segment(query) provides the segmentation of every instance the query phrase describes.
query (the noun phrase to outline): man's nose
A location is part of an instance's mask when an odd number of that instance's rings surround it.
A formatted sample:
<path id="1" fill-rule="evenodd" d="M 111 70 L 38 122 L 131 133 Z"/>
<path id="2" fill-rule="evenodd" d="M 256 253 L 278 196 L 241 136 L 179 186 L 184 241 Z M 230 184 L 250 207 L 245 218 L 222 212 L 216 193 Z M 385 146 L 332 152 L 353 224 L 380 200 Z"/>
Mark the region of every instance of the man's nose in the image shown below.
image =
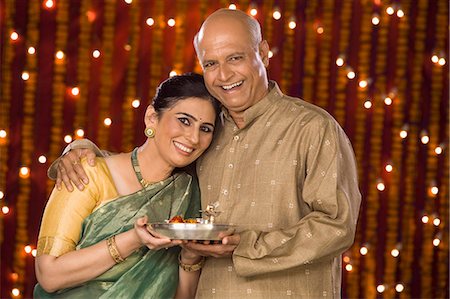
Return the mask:
<path id="1" fill-rule="evenodd" d="M 226 81 L 231 77 L 233 72 L 232 71 L 230 67 L 226 64 L 223 64 L 219 66 L 219 74 L 220 78 L 222 81 Z"/>

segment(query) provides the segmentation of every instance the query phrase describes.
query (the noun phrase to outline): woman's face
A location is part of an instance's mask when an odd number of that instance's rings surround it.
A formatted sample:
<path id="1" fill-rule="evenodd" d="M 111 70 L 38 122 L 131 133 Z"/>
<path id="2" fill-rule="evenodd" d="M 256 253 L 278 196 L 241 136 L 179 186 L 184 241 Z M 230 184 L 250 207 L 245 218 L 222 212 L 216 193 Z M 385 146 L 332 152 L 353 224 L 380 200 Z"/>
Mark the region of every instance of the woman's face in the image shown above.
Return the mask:
<path id="1" fill-rule="evenodd" d="M 157 149 L 161 157 L 170 165 L 177 167 L 183 167 L 195 161 L 209 146 L 212 140 L 216 115 L 213 105 L 207 100 L 194 97 L 179 100 L 179 101 L 169 109 L 162 112 L 157 120 L 155 125 L 156 133 L 154 139 Z"/>

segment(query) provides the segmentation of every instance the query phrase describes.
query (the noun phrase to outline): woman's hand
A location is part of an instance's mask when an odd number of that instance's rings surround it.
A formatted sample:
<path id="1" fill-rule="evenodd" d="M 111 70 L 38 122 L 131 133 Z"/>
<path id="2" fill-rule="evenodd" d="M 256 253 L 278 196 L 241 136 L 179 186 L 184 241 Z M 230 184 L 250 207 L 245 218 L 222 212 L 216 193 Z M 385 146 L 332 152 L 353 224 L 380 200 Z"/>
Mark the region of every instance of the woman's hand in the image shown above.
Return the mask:
<path id="1" fill-rule="evenodd" d="M 80 190 L 84 190 L 84 185 L 89 183 L 89 180 L 80 162 L 83 157 L 87 157 L 88 164 L 91 166 L 95 166 L 95 158 L 96 156 L 94 151 L 89 149 L 73 149 L 61 157 L 57 166 L 57 171 L 56 186 L 58 190 L 61 190 L 62 184 L 63 182 L 69 192 L 73 191 L 72 183 Z"/>
<path id="2" fill-rule="evenodd" d="M 151 228 L 151 224 L 148 224 L 148 220 L 147 215 L 136 220 L 134 227 L 136 234 L 138 239 L 141 244 L 146 246 L 150 249 L 154 250 L 158 250 L 163 248 L 168 249 L 168 248 L 180 245 L 183 242 L 180 240 L 171 240 L 171 239 L 159 234 Z"/>

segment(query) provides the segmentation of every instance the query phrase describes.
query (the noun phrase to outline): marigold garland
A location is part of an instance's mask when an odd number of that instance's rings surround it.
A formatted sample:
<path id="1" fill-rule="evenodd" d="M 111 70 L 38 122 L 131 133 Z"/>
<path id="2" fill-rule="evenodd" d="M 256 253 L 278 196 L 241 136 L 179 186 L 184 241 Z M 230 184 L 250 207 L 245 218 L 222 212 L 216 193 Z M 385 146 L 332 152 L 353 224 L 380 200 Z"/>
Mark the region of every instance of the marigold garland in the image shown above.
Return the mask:
<path id="1" fill-rule="evenodd" d="M 126 87 L 125 95 L 122 107 L 122 149 L 125 151 L 131 151 L 134 145 L 135 128 L 134 125 L 135 112 L 131 104 L 136 97 L 136 86 L 138 63 L 139 36 L 140 30 L 140 22 L 139 13 L 140 11 L 139 2 L 136 1 L 131 3 L 130 10 L 130 20 L 131 18 L 130 27 L 130 44 L 131 48 L 128 55 L 129 59 L 127 64 Z"/>
<path id="2" fill-rule="evenodd" d="M 163 30 L 165 26 L 164 5 L 164 1 L 155 1 L 154 14 L 155 24 L 153 27 L 151 55 L 149 94 L 149 98 L 153 99 L 157 86 L 159 85 L 162 72 L 162 68 L 161 57 L 163 57 Z"/>
<path id="3" fill-rule="evenodd" d="M 1 64 L 2 79 L 0 83 L 2 90 L 1 94 L 2 98 L 0 102 L 0 129 L 5 129 L 9 135 L 10 114 L 11 98 L 12 100 L 11 91 L 11 85 L 12 81 L 11 74 L 11 65 L 13 58 L 13 47 L 11 42 L 7 40 L 9 34 L 5 34 L 1 42 L 4 50 L 3 60 Z M 7 138 L 0 139 L 0 191 L 6 193 L 6 174 L 8 170 L 7 160 L 8 162 L 8 153 L 9 139 L 7 134 Z M 13 18 L 15 10 L 15 0 L 9 0 L 5 2 L 5 13 L 4 15 L 6 28 L 13 28 Z M 0 247 L 3 243 L 4 237 L 3 216 L 3 213 L 0 213 Z M 8 193 L 5 196 L 0 202 L 8 203 L 7 202 Z"/>
<path id="4" fill-rule="evenodd" d="M 300 29 L 305 31 L 305 42 L 304 49 L 305 47 L 304 68 L 304 75 L 302 79 L 303 81 L 303 92 L 302 97 L 307 100 L 313 102 L 316 100 L 313 98 L 314 84 L 314 79 L 316 75 L 315 66 L 317 57 L 316 50 L 317 33 L 316 32 L 313 24 L 314 20 L 313 16 L 317 6 L 317 1 L 311 1 L 306 3 L 305 12 L 304 28 Z"/>
<path id="5" fill-rule="evenodd" d="M 104 125 L 104 120 L 109 117 L 111 117 L 110 113 L 110 109 L 112 86 L 112 70 L 114 46 L 115 21 L 116 9 L 116 1 L 104 1 L 104 20 L 102 36 L 103 62 L 101 73 L 101 83 L 99 95 L 99 108 L 98 141 L 99 148 L 107 148 L 109 141 L 110 132 L 109 127 Z"/>
<path id="6" fill-rule="evenodd" d="M 23 290 L 25 281 L 26 255 L 23 248 L 29 243 L 28 234 L 28 202 L 30 197 L 31 185 L 31 181 L 30 176 L 22 177 L 19 181 L 19 193 L 17 197 L 16 208 L 17 221 L 16 228 L 15 251 L 14 258 L 13 271 L 18 274 L 18 279 L 15 286 L 20 290 Z M 31 170 L 32 161 L 32 157 L 34 150 L 33 130 L 34 124 L 34 108 L 35 100 L 37 69 L 37 60 L 36 55 L 27 55 L 25 69 L 29 74 L 29 78 L 26 82 L 25 86 L 23 112 L 24 110 L 24 117 L 21 132 L 21 161 L 22 167 L 27 167 Z M 39 32 L 37 28 L 39 21 L 39 13 L 35 13 L 39 10 L 39 2 L 35 1 L 29 3 L 28 10 L 27 37 L 26 37 L 29 44 L 34 46 L 38 44 Z"/>
<path id="7" fill-rule="evenodd" d="M 280 83 L 281 84 L 280 89 L 286 91 L 290 90 L 290 86 L 292 85 L 292 69 L 294 58 L 293 56 L 294 52 L 294 30 L 289 27 L 289 21 L 293 16 L 295 19 L 295 14 L 291 13 L 296 11 L 296 1 L 291 0 L 286 2 L 286 8 L 285 6 L 286 14 L 284 20 L 285 20 L 284 27 L 284 32 L 286 39 L 283 44 L 283 53 L 282 70 L 283 68 L 282 77 Z"/>
<path id="8" fill-rule="evenodd" d="M 92 55 L 91 50 L 91 22 L 89 22 L 87 15 L 92 4 L 92 0 L 83 0 L 81 4 L 79 22 L 80 22 L 79 45 L 78 51 L 77 72 L 77 85 L 80 91 L 76 104 L 76 111 L 73 124 L 75 130 L 79 128 L 85 129 L 87 124 L 87 112 L 86 107 L 89 94 L 90 68 L 90 63 Z"/>

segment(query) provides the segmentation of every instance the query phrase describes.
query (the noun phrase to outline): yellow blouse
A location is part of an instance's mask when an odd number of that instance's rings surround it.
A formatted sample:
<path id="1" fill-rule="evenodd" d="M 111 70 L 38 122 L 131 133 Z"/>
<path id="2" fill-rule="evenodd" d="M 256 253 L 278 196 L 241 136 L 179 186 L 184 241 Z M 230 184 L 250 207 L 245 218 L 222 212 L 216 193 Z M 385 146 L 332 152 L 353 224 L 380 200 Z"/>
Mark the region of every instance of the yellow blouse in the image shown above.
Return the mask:
<path id="1" fill-rule="evenodd" d="M 102 158 L 96 158 L 96 165 L 93 167 L 89 166 L 85 158 L 81 161 L 81 165 L 89 178 L 89 184 L 85 185 L 85 189 L 82 192 L 75 187 L 73 192 L 69 192 L 64 186 L 60 191 L 54 188 L 46 205 L 42 220 L 38 239 L 37 250 L 37 256 L 44 254 L 52 255 L 57 257 L 75 249 L 80 239 L 83 220 L 101 205 L 117 198 L 118 194 L 111 175 L 104 159 Z"/>

